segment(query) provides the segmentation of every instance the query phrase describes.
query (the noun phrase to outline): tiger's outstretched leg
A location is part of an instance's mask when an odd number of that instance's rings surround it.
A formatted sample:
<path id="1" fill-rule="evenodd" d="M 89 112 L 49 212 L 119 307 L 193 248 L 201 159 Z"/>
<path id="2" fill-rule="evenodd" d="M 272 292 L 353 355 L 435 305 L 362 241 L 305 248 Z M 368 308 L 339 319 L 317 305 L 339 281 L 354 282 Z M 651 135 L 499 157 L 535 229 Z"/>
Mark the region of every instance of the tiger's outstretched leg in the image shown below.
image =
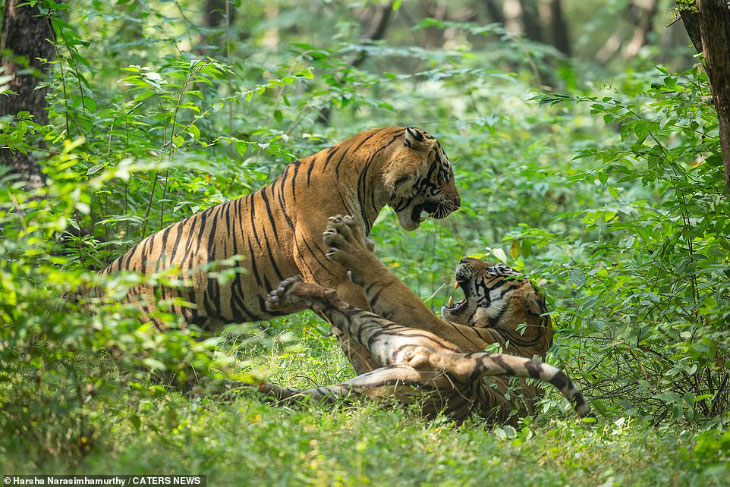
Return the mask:
<path id="1" fill-rule="evenodd" d="M 474 353 L 463 354 L 451 343 L 427 331 L 401 326 L 373 313 L 355 308 L 339 298 L 334 290 L 323 288 L 316 284 L 303 282 L 299 276 L 284 280 L 279 287 L 271 292 L 268 303 L 272 309 L 298 302 L 326 316 L 330 322 L 366 348 L 381 368 L 373 372 L 374 376 L 362 375 L 347 383 L 308 391 L 309 396 L 323 398 L 329 395 L 347 397 L 353 394 L 362 394 L 370 386 L 379 391 L 382 385 L 398 384 L 413 385 L 439 392 L 444 398 L 464 397 L 470 404 L 485 395 L 477 392 L 480 387 L 488 387 L 482 380 L 485 376 L 499 375 L 532 378 L 551 383 L 568 399 L 575 404 L 576 411 L 581 417 L 589 414 L 590 410 L 582 395 L 567 376 L 557 368 L 524 358 L 502 354 Z M 282 399 L 304 392 L 287 389 L 279 389 Z"/>
<path id="2" fill-rule="evenodd" d="M 420 370 L 404 365 L 395 365 L 381 368 L 358 376 L 340 384 L 308 389 L 295 389 L 277 386 L 267 383 L 259 384 L 260 391 L 275 398 L 278 402 L 287 403 L 310 400 L 329 403 L 364 398 L 378 400 L 394 400 L 406 404 L 420 402 L 425 416 L 434 418 L 441 410 L 450 418 L 458 420 L 465 419 L 470 414 L 477 396 L 473 394 L 465 394 L 451 386 L 450 379 L 444 373 L 428 370 Z"/>

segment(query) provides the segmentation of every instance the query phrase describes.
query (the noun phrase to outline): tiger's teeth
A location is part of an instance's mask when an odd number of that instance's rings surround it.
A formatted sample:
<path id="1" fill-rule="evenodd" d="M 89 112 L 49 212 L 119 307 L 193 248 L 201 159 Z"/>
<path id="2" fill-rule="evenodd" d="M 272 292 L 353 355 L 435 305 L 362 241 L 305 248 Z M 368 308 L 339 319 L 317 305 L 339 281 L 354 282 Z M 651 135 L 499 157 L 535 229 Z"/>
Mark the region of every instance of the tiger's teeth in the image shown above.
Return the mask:
<path id="1" fill-rule="evenodd" d="M 458 282 L 455 282 L 453 286 L 454 291 L 455 290 L 458 289 L 459 285 Z"/>
<path id="2" fill-rule="evenodd" d="M 453 306 L 453 297 L 450 296 L 448 302 L 448 306 L 451 307 Z"/>

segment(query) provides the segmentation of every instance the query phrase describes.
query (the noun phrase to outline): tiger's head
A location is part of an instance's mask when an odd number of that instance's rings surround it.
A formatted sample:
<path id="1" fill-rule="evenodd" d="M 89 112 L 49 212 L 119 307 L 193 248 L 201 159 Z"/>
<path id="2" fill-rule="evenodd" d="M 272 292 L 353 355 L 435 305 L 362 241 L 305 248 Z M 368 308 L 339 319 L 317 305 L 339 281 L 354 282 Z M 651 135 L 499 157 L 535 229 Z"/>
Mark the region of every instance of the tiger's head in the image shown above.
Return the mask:
<path id="1" fill-rule="evenodd" d="M 442 309 L 442 316 L 447 321 L 479 328 L 513 328 L 521 323 L 531 322 L 543 324 L 550 319 L 545 316 L 547 310 L 544 297 L 528 279 L 520 278 L 521 274 L 505 264 L 488 262 L 473 258 L 463 258 L 455 270 L 456 283 L 454 288 L 461 288 L 466 298 L 454 304 L 452 299 Z"/>
<path id="2" fill-rule="evenodd" d="M 434 137 L 419 129 L 408 127 L 404 132 L 401 143 L 396 147 L 384 169 L 384 188 L 389 192 L 388 203 L 396 212 L 401 226 L 407 230 L 415 230 L 425 218 L 421 216 L 424 212 L 434 218 L 444 218 L 460 207 L 460 198 L 454 182 L 453 168 L 440 144 Z"/>

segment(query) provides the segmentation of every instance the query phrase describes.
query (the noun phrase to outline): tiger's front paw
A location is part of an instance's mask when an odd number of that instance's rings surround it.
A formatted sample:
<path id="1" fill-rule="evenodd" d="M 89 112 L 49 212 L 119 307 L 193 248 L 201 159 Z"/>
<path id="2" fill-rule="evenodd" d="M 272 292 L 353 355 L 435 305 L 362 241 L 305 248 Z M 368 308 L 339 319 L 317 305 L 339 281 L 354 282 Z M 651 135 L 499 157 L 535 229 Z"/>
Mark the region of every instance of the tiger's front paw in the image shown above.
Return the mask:
<path id="1" fill-rule="evenodd" d="M 311 308 L 317 310 L 321 309 L 323 304 L 331 304 L 336 298 L 336 294 L 334 290 L 323 287 L 317 284 L 304 282 L 302 276 L 293 276 L 282 281 L 277 288 L 271 291 L 267 300 L 266 306 L 269 311 L 290 311 L 298 309 Z"/>
<path id="2" fill-rule="evenodd" d="M 368 260 L 375 258 L 373 253 L 374 243 L 371 239 L 365 237 L 361 225 L 350 215 L 338 215 L 329 218 L 326 230 L 323 234 L 323 243 L 329 247 L 325 253 L 328 258 L 343 265 L 352 271 L 356 271 L 360 267 L 367 264 Z"/>

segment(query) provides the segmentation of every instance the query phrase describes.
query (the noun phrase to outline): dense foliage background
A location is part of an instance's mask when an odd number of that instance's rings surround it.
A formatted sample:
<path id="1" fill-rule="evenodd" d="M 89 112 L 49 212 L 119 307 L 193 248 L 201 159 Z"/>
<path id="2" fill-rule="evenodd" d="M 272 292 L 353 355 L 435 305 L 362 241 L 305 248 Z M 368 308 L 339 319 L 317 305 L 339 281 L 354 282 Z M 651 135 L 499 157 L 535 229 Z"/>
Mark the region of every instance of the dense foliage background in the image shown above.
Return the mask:
<path id="1" fill-rule="evenodd" d="M 32 192 L 0 170 L 0 311 L 0 469 L 5 471 L 164 472 L 209 473 L 209 482 L 274 482 L 323 485 L 372 483 L 481 485 L 537 478 L 546 484 L 582 481 L 592 484 L 723 484 L 730 474 L 728 351 L 730 344 L 730 200 L 724 192 L 716 119 L 704 74 L 669 1 L 443 1 L 363 2 L 82 0 L 40 4 L 55 30 L 55 57 L 48 79 L 49 123 L 41 126 L 25 115 L 0 119 L 0 144 L 36 157 L 47 177 L 46 186 Z M 309 313 L 265 323 L 232 325 L 222 337 L 205 336 L 193 328 L 159 335 L 118 301 L 141 277 L 124 274 L 101 280 L 95 272 L 145 236 L 199 210 L 261 188 L 290 163 L 367 128 L 399 124 L 419 126 L 438 137 L 454 163 L 463 209 L 445 220 L 425 222 L 416 233 L 404 233 L 388 208 L 373 231 L 378 255 L 436 311 L 448 299 L 454 264 L 465 254 L 500 260 L 531 275 L 547 292 L 558 335 L 548 359 L 575 377 L 599 412 L 599 425 L 589 430 L 575 424 L 560 397 L 547 390 L 542 415 L 524 420 L 521 431 L 471 421 L 460 426 L 441 421 L 427 423 L 410 411 L 374 405 L 286 410 L 270 407 L 253 394 L 205 395 L 206 380 L 264 377 L 281 384 L 327 384 L 353 374 L 323 322 Z M 92 285 L 104 290 L 86 307 L 71 296 Z"/>

